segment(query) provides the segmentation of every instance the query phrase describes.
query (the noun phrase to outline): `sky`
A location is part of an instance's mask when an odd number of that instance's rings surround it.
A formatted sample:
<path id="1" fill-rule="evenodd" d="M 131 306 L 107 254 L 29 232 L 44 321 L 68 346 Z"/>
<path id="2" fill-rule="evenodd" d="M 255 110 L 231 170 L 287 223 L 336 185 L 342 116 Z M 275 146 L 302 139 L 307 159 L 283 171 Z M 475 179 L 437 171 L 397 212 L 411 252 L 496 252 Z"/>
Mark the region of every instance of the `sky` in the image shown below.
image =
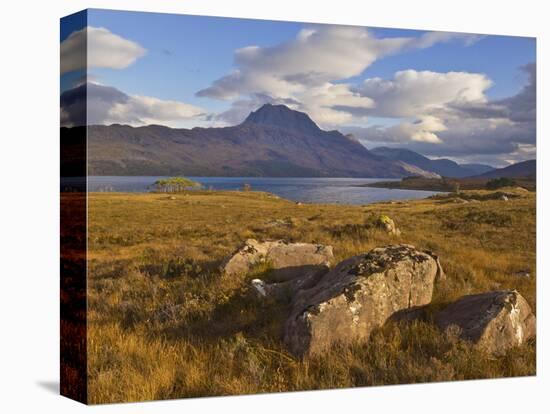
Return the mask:
<path id="1" fill-rule="evenodd" d="M 536 42 L 533 38 L 287 22 L 102 10 L 93 9 L 83 14 L 64 19 L 61 26 L 61 105 L 62 125 L 78 125 L 78 91 L 87 86 L 88 124 L 128 124 L 133 126 L 160 124 L 176 128 L 217 127 L 239 124 L 252 111 L 267 103 L 282 104 L 306 113 L 323 129 L 352 133 L 368 148 L 386 146 L 412 149 L 432 158 L 446 157 L 461 162 L 488 163 L 497 167 L 536 157 Z M 87 57 L 81 54 L 87 43 Z"/>

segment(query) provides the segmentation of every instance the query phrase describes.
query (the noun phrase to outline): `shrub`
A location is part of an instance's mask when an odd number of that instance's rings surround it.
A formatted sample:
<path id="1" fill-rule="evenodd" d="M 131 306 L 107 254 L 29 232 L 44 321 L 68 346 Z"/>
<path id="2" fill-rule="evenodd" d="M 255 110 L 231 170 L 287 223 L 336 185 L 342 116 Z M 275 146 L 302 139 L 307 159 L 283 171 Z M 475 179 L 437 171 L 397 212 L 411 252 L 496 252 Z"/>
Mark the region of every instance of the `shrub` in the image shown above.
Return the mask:
<path id="1" fill-rule="evenodd" d="M 502 178 L 497 178 L 490 180 L 486 183 L 486 188 L 490 190 L 494 190 L 499 188 L 506 187 L 514 186 L 517 184 L 516 183 L 513 179 L 505 177 L 500 177 Z"/>

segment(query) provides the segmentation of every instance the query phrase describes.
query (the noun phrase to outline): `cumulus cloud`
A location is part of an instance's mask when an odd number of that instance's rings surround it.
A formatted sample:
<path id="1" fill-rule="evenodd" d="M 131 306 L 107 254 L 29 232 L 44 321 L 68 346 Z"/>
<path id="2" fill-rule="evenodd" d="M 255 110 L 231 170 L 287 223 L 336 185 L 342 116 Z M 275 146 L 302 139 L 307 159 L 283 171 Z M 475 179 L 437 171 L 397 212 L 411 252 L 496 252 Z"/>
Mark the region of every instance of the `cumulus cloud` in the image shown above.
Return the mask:
<path id="1" fill-rule="evenodd" d="M 449 107 L 454 106 L 474 105 L 480 107 L 485 107 L 487 102 L 486 91 L 493 83 L 484 74 L 461 72 L 452 72 L 442 73 L 427 71 L 404 70 L 396 73 L 392 79 L 370 78 L 363 81 L 354 91 L 374 102 L 370 108 L 345 108 L 350 112 L 357 115 L 404 119 L 401 124 L 388 129 L 394 140 L 424 142 L 435 144 L 443 142 L 438 134 L 448 129 L 446 124 L 447 120 L 451 116 Z M 376 136 L 381 135 L 378 130 Z"/>
<path id="2" fill-rule="evenodd" d="M 506 118 L 516 122 L 535 122 L 536 118 L 536 66 L 533 62 L 521 67 L 521 69 L 527 76 L 527 83 L 517 94 L 507 98 L 496 100 L 485 105 L 476 105 L 472 103 L 464 102 L 453 105 L 453 108 L 465 115 L 476 118 Z"/>
<path id="3" fill-rule="evenodd" d="M 375 116 L 395 117 L 400 123 L 387 127 L 378 126 L 362 127 L 344 127 L 344 131 L 353 133 L 369 147 L 388 143 L 417 151 L 426 155 L 447 156 L 469 161 L 490 160 L 496 164 L 525 160 L 535 157 L 536 139 L 536 76 L 534 63 L 521 67 L 528 75 L 527 83 L 518 93 L 505 99 L 488 100 L 484 92 L 492 84 L 484 75 L 459 73 L 438 74 L 434 73 L 409 73 L 405 82 L 397 73 L 393 80 L 368 80 L 358 89 L 364 94 L 372 98 L 376 104 L 368 113 Z"/>
<path id="4" fill-rule="evenodd" d="M 61 74 L 88 68 L 100 68 L 123 69 L 131 65 L 138 59 L 146 54 L 146 50 L 142 46 L 137 43 L 110 32 L 108 29 L 89 26 L 78 31 L 73 32 L 65 40 L 61 42 L 60 50 L 61 54 Z"/>
<path id="5" fill-rule="evenodd" d="M 215 81 L 208 87 L 197 92 L 197 96 L 228 100 L 235 100 L 242 106 L 244 99 L 255 103 L 259 95 L 271 100 L 291 100 L 297 103 L 296 108 L 307 112 L 316 121 L 322 125 L 332 126 L 348 122 L 353 118 L 353 110 L 373 107 L 373 100 L 353 90 L 352 85 L 340 81 L 359 75 L 374 62 L 381 57 L 407 50 L 426 48 L 443 41 L 460 40 L 466 43 L 471 42 L 471 36 L 453 33 L 427 33 L 418 37 L 376 38 L 367 28 L 343 26 L 313 26 L 302 30 L 291 41 L 270 47 L 249 46 L 236 50 L 234 56 L 235 71 Z"/>
<path id="6" fill-rule="evenodd" d="M 135 126 L 151 124 L 161 124 L 176 127 L 183 126 L 189 119 L 199 119 L 206 116 L 206 112 L 201 108 L 178 101 L 166 100 L 145 96 L 127 94 L 113 87 L 88 82 L 61 93 L 61 121 L 63 126 L 106 124 L 120 123 Z"/>
<path id="7" fill-rule="evenodd" d="M 387 128 L 379 126 L 342 128 L 343 131 L 351 132 L 368 147 L 391 143 L 393 146 L 409 148 L 427 155 L 440 156 L 465 156 L 471 154 L 505 154 L 515 151 L 520 144 L 530 143 L 534 144 L 533 131 L 506 119 L 447 118 L 443 128 L 436 134 L 438 138 L 434 140 L 420 139 L 412 139 L 410 134 L 416 130 L 403 128 L 409 123 L 405 122 Z M 418 129 L 426 133 L 426 129 Z"/>
<path id="8" fill-rule="evenodd" d="M 396 73 L 393 79 L 387 80 L 379 78 L 368 78 L 356 89 L 360 94 L 373 100 L 376 104 L 367 113 L 383 117 L 407 117 L 425 114 L 442 109 L 453 103 L 460 104 L 471 103 L 482 104 L 487 101 L 485 91 L 492 85 L 492 81 L 483 74 L 462 72 L 452 72 L 442 73 L 427 71 L 404 70 Z"/>

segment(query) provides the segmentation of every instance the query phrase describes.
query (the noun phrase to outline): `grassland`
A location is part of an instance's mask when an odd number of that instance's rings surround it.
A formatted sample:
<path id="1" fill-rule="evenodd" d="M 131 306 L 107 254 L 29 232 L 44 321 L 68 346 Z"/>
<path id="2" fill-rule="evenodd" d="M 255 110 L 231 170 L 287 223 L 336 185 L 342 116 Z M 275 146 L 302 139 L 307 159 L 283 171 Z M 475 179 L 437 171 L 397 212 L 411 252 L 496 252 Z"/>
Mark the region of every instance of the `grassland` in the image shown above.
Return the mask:
<path id="1" fill-rule="evenodd" d="M 247 238 L 316 242 L 333 245 L 337 261 L 378 246 L 398 242 L 409 243 L 438 252 L 448 278 L 436 285 L 433 302 L 436 307 L 465 294 L 497 289 L 517 289 L 535 309 L 535 193 L 525 193 L 508 201 L 496 200 L 460 203 L 447 198 L 376 204 L 361 206 L 298 204 L 261 192 L 203 192 L 195 191 L 170 197 L 164 194 L 93 193 L 89 197 L 89 296 L 88 305 L 89 399 L 94 403 L 301 390 L 531 375 L 535 373 L 535 342 L 513 350 L 503 357 L 494 358 L 475 350 L 451 334 L 442 334 L 430 322 L 389 323 L 374 333 L 369 343 L 334 348 L 321 357 L 299 360 L 288 354 L 280 340 L 281 326 L 289 310 L 285 305 L 259 304 L 247 294 L 248 281 L 255 276 L 224 277 L 218 271 L 219 262 Z M 365 225 L 371 215 L 385 214 L 394 219 L 403 234 L 398 239 Z M 514 273 L 528 269 L 530 277 L 519 277 Z"/>

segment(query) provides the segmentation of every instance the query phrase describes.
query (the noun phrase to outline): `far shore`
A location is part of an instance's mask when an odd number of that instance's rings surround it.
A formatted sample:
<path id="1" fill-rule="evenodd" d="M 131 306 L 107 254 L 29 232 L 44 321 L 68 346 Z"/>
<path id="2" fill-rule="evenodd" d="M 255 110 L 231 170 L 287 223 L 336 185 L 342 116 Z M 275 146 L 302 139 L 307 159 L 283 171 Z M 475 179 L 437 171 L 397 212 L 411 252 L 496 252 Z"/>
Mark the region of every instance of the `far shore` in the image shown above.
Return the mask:
<path id="1" fill-rule="evenodd" d="M 448 192 L 453 192 L 461 190 L 483 190 L 487 189 L 487 183 L 491 180 L 484 178 L 435 178 L 413 177 L 406 177 L 399 181 L 381 181 L 359 185 L 362 187 L 368 187 L 392 189 L 411 190 L 418 190 Z M 527 190 L 532 191 L 536 191 L 536 180 L 527 177 L 522 178 L 514 178 L 516 186 L 525 188 Z"/>

